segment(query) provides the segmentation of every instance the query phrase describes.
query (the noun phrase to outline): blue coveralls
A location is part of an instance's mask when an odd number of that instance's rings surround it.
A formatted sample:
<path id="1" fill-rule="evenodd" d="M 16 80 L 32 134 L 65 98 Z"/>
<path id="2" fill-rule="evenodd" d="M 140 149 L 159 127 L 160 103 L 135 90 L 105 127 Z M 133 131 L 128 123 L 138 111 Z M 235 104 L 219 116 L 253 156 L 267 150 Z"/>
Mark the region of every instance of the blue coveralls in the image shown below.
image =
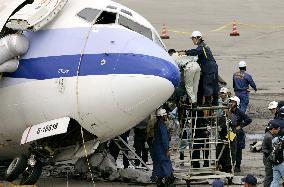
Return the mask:
<path id="1" fill-rule="evenodd" d="M 245 147 L 245 131 L 244 133 L 243 127 L 249 125 L 252 121 L 253 120 L 242 111 L 238 108 L 231 114 L 232 129 L 236 134 L 237 136 L 237 140 L 236 159 L 236 168 L 240 168 L 242 157 L 242 149 L 246 148 Z M 238 130 L 236 130 L 237 125 L 238 126 L 242 127 Z"/>
<path id="2" fill-rule="evenodd" d="M 172 172 L 172 167 L 170 158 L 166 153 L 168 149 L 169 151 L 169 136 L 167 128 L 164 122 L 158 119 L 158 120 L 155 127 L 155 132 L 153 146 L 153 169 L 155 173 L 158 178 L 166 178 L 171 176 Z"/>
<path id="3" fill-rule="evenodd" d="M 197 47 L 196 49 L 191 49 L 186 51 L 186 54 L 190 56 L 197 56 L 198 54 L 198 59 L 197 61 L 199 64 L 201 68 L 201 75 L 199 83 L 199 87 L 198 92 L 202 94 L 200 95 L 207 96 L 212 96 L 216 97 L 214 103 L 212 104 L 218 106 L 218 93 L 219 89 L 218 84 L 218 66 L 209 47 L 202 41 Z"/>
<path id="4" fill-rule="evenodd" d="M 240 70 L 240 71 L 235 73 L 233 76 L 233 86 L 235 94 L 240 100 L 240 109 L 244 112 L 246 112 L 248 104 L 249 104 L 249 94 L 248 90 L 249 88 L 249 84 L 256 92 L 257 90 L 256 85 L 251 76 L 244 71 L 246 70 Z"/>
<path id="5" fill-rule="evenodd" d="M 145 161 L 145 164 L 148 160 L 148 151 L 145 146 L 146 140 L 146 131 L 148 123 L 149 117 L 147 117 L 147 118 L 140 122 L 134 129 L 134 142 L 133 147 L 135 148 L 135 152 L 140 158 L 141 156 L 144 163 Z M 140 162 L 139 160 L 135 160 L 135 165 L 138 166 L 139 166 Z"/>

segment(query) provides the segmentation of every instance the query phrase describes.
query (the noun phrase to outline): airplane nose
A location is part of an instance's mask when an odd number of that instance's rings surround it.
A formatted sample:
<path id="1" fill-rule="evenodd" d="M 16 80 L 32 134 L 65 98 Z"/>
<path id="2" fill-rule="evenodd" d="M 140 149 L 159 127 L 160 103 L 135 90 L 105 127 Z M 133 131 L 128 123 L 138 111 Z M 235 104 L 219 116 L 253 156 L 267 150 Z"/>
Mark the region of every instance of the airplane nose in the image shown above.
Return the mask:
<path id="1" fill-rule="evenodd" d="M 175 63 L 174 63 L 172 59 L 163 60 L 165 61 L 160 64 L 161 67 L 159 67 L 161 71 L 160 71 L 158 75 L 161 77 L 165 78 L 170 81 L 171 81 L 175 88 L 176 87 L 179 85 L 180 79 L 180 73 L 179 69 Z"/>

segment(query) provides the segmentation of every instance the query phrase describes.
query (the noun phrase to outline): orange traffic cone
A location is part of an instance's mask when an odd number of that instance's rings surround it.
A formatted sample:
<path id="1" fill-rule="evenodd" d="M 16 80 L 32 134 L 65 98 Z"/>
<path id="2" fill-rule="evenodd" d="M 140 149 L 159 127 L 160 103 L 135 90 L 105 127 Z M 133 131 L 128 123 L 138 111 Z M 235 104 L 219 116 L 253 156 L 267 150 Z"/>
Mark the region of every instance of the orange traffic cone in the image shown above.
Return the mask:
<path id="1" fill-rule="evenodd" d="M 163 24 L 162 31 L 162 35 L 160 37 L 163 39 L 169 39 L 170 38 L 167 32 L 167 30 L 165 24 Z"/>
<path id="2" fill-rule="evenodd" d="M 231 31 L 230 36 L 239 36 L 240 35 L 237 31 L 237 25 L 235 20 L 233 23 L 232 29 L 232 33 Z"/>

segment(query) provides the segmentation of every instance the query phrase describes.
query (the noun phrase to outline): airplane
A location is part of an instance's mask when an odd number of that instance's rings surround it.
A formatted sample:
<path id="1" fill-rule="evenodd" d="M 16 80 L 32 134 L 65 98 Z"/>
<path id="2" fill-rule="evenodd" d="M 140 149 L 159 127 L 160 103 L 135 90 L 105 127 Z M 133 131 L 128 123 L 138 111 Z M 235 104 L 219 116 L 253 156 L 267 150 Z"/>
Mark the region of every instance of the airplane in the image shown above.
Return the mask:
<path id="1" fill-rule="evenodd" d="M 43 165 L 68 158 L 79 158 L 94 153 L 99 144 L 115 137 L 132 128 L 165 102 L 172 94 L 180 79 L 179 69 L 167 52 L 164 44 L 155 28 L 143 17 L 131 9 L 110 0 L 0 0 L 0 71 L 1 75 L 0 84 L 0 96 L 1 100 L 0 111 L 0 161 L 12 160 L 5 174 L 8 181 L 14 181 L 22 174 L 21 184 L 35 184 L 41 174 Z"/>

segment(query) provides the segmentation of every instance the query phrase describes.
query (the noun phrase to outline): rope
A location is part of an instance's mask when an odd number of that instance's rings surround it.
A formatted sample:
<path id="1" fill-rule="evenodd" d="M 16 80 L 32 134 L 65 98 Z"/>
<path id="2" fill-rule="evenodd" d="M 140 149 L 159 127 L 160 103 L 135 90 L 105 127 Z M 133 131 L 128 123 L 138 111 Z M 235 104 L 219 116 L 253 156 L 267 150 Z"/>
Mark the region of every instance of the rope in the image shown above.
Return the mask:
<path id="1" fill-rule="evenodd" d="M 87 43 L 91 32 L 93 28 L 93 27 L 97 21 L 99 21 L 103 19 L 103 16 L 100 20 L 96 20 L 91 26 L 86 36 L 84 45 L 82 51 L 81 49 L 80 57 L 77 68 L 76 77 L 76 93 L 77 111 L 78 115 L 81 120 L 84 120 L 81 117 L 80 109 L 79 104 L 79 81 L 80 69 L 84 54 Z M 91 179 L 94 186 L 95 187 L 95 184 L 93 175 L 90 162 L 89 161 L 88 155 L 88 151 L 87 151 L 84 138 L 83 128 L 81 125 L 81 130 L 82 142 L 84 149 L 86 159 L 89 171 L 91 175 Z"/>
<path id="2" fill-rule="evenodd" d="M 81 125 L 81 133 L 83 144 L 85 154 L 88 167 L 89 171 L 91 175 L 91 179 L 94 186 L 95 187 L 95 184 L 93 175 L 90 162 L 89 161 L 88 154 L 85 144 L 84 135 L 83 131 L 83 127 Z"/>

